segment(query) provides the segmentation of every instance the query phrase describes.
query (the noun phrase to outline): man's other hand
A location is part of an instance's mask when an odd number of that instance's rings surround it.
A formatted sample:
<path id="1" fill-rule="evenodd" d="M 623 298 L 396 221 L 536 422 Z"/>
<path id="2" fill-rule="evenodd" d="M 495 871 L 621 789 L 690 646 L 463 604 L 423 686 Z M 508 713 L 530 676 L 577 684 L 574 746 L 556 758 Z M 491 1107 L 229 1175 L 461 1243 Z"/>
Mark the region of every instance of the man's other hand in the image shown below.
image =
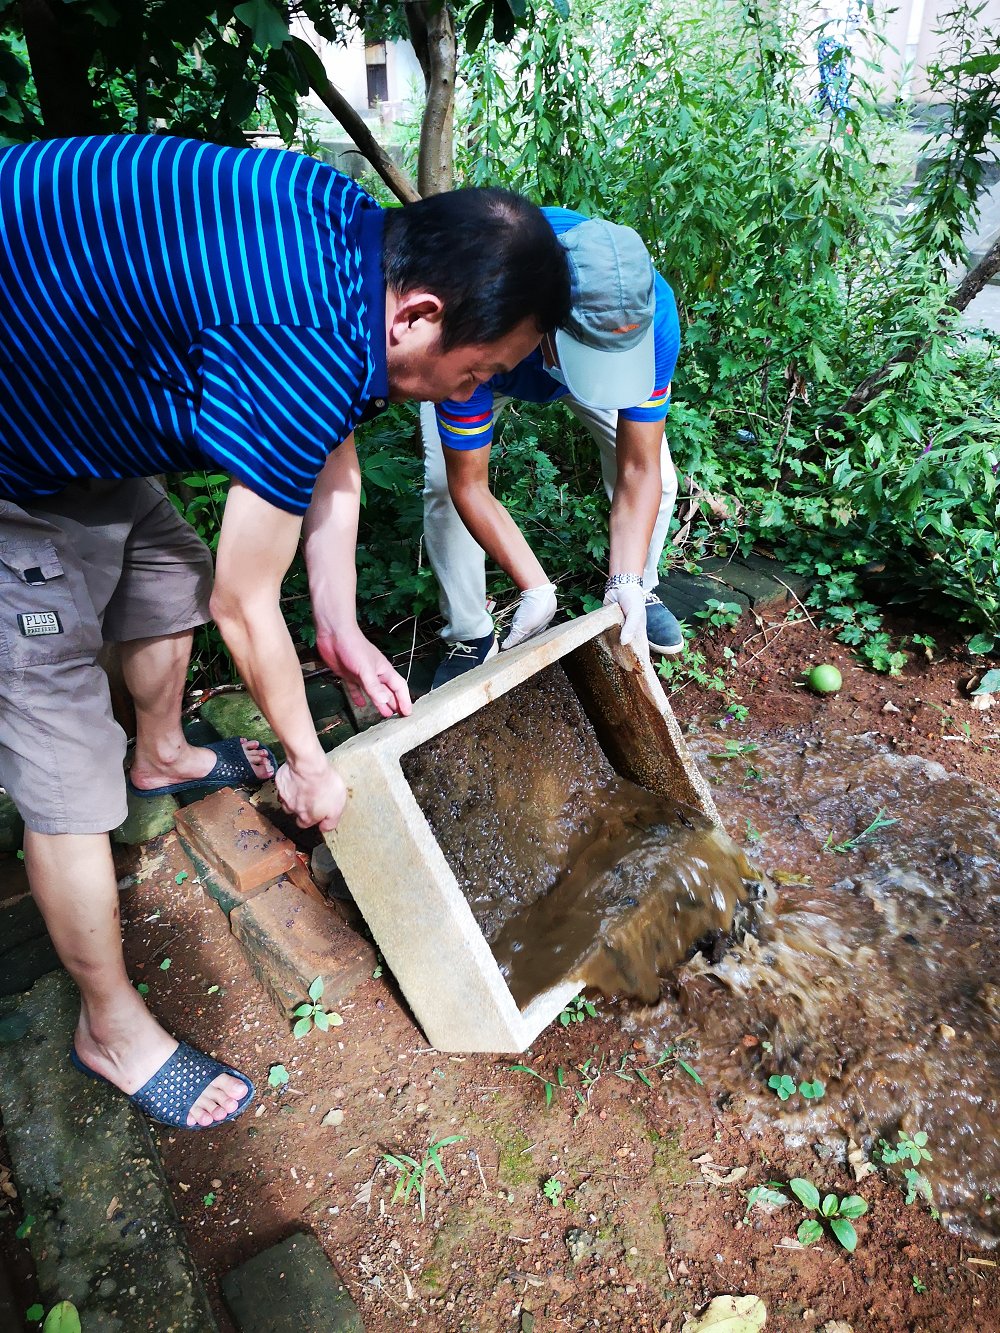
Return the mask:
<path id="1" fill-rule="evenodd" d="M 556 614 L 557 607 L 555 586 L 547 583 L 537 587 L 528 589 L 522 592 L 512 623 L 510 631 L 501 646 L 504 650 L 514 647 L 545 629 Z"/>
<path id="2" fill-rule="evenodd" d="M 304 772 L 286 763 L 280 767 L 275 777 L 276 790 L 285 810 L 294 816 L 299 827 L 306 828 L 316 825 L 324 832 L 334 829 L 338 823 L 346 802 L 347 792 L 343 781 L 324 756 L 315 769 Z"/>
<path id="3" fill-rule="evenodd" d="M 317 646 L 323 659 L 340 678 L 354 704 L 361 707 L 367 697 L 383 718 L 398 714 L 405 717 L 410 714 L 412 707 L 407 684 L 388 660 L 357 628 L 344 632 L 317 636 Z"/>

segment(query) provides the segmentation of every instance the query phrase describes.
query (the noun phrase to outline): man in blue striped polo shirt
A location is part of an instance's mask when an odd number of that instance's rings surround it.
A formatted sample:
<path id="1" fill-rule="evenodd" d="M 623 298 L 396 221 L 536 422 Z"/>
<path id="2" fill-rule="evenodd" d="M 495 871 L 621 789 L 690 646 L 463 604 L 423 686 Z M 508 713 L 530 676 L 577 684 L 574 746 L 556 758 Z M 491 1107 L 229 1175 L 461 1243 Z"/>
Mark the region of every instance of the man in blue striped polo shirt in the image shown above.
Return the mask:
<path id="1" fill-rule="evenodd" d="M 436 687 L 475 667 L 497 651 L 497 638 L 486 606 L 485 551 L 502 567 L 522 592 L 503 648 L 511 647 L 544 628 L 556 613 L 556 591 L 522 533 L 489 489 L 489 462 L 496 413 L 509 401 L 564 402 L 598 445 L 604 485 L 611 503 L 609 569 L 605 600 L 619 601 L 626 616 L 621 642 L 669 656 L 683 649 L 681 627 L 654 591 L 676 496 L 677 480 L 664 430 L 679 342 L 679 323 L 673 292 L 653 266 L 643 241 L 632 229 L 549 206 L 542 210 L 570 258 L 571 308 L 570 319 L 509 374 L 495 376 L 465 401 L 421 406 L 425 464 L 424 527 L 427 555 L 440 585 L 445 651 L 433 680 Z"/>
<path id="2" fill-rule="evenodd" d="M 124 675 L 136 705 L 138 735 L 128 781 L 139 796 L 270 776 L 272 756 L 252 740 L 192 748 L 181 731 L 180 706 L 194 626 L 213 615 L 245 681 L 286 750 L 275 777 L 279 796 L 301 826 L 334 827 L 346 797 L 315 736 L 293 645 L 279 611 L 280 583 L 303 535 L 319 649 L 358 702 L 366 694 L 385 716 L 410 711 L 406 685 L 356 624 L 354 561 L 360 482 L 352 429 L 393 399 L 462 398 L 487 378 L 515 366 L 567 314 L 568 274 L 542 215 L 525 201 L 501 191 L 461 191 L 384 213 L 360 188 L 331 168 L 293 153 L 230 149 L 165 137 L 129 136 L 54 141 L 0 150 L 0 652 L 0 779 L 24 816 L 27 872 L 56 947 L 83 994 L 73 1058 L 83 1071 L 109 1080 L 163 1123 L 199 1129 L 241 1113 L 253 1094 L 249 1079 L 177 1043 L 150 1015 L 124 973 L 108 832 L 125 819 L 124 736 L 113 721 L 98 653 L 104 640 L 120 642 Z M 208 552 L 149 476 L 207 466 L 232 477 L 218 541 L 214 589 Z"/>

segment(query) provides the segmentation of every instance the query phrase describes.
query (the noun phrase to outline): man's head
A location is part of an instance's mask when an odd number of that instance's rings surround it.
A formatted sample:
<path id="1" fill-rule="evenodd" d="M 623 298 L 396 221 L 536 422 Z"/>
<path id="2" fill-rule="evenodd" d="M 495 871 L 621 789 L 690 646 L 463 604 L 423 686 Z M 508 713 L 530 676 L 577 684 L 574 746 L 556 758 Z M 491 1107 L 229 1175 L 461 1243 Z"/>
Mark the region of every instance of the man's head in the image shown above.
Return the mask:
<path id="1" fill-rule="evenodd" d="M 395 399 L 419 397 L 434 400 L 468 397 L 479 383 L 514 366 L 534 349 L 543 333 L 554 329 L 567 318 L 569 307 L 569 271 L 565 253 L 540 209 L 518 195 L 495 189 L 467 189 L 440 194 L 386 213 L 383 268 L 387 289 L 387 347 L 391 396 Z"/>
<path id="2" fill-rule="evenodd" d="M 570 262 L 571 310 L 568 319 L 557 329 L 554 340 L 560 369 L 571 394 L 586 406 L 605 409 L 634 407 L 649 398 L 654 388 L 655 362 L 654 350 L 655 274 L 647 249 L 638 234 L 630 228 L 604 221 L 590 220 L 577 225 L 559 237 Z"/>

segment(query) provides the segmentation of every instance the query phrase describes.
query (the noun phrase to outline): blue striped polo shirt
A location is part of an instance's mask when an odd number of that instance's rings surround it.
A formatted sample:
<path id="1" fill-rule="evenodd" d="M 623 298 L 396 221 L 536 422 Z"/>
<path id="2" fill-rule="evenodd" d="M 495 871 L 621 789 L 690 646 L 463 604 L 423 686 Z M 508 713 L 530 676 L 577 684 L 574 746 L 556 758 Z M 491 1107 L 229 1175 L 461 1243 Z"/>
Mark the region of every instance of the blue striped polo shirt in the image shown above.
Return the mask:
<path id="1" fill-rule="evenodd" d="M 72 479 L 142 476 L 212 466 L 224 471 L 282 510 L 302 514 L 329 453 L 371 409 L 384 407 L 388 395 L 381 254 L 382 210 L 361 188 L 329 166 L 292 152 L 229 148 L 161 136 L 104 136 L 43 142 L 0 150 L 0 496 L 27 504 L 59 491 Z"/>
<path id="2" fill-rule="evenodd" d="M 508 373 L 495 376 L 475 390 L 466 402 L 444 401 L 435 408 L 442 443 L 454 449 L 473 450 L 492 444 L 494 421 L 494 398 L 500 396 L 536 403 L 554 402 L 568 394 L 567 386 L 547 372 L 540 347 Z M 657 272 L 654 284 L 655 310 L 654 319 L 655 385 L 649 400 L 618 413 L 622 418 L 635 421 L 660 421 L 668 415 L 670 402 L 670 386 L 679 350 L 680 334 L 678 313 L 673 291 Z M 584 215 L 568 209 L 545 206 L 542 210 L 557 236 L 586 221 Z"/>

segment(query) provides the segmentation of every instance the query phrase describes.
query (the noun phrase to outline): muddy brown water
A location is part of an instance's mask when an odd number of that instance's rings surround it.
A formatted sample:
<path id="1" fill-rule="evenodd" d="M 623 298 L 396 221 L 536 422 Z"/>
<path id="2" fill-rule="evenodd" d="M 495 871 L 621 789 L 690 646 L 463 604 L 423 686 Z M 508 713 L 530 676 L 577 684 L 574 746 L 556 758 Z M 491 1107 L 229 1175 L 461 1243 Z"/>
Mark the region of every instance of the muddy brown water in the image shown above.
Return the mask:
<path id="1" fill-rule="evenodd" d="M 859 1164 L 899 1131 L 927 1133 L 931 1160 L 920 1164 L 945 1225 L 983 1245 L 1000 1241 L 1000 818 L 996 794 L 925 760 L 890 753 L 868 738 L 833 736 L 820 743 L 791 735 L 728 758 L 720 741 L 694 741 L 694 757 L 714 781 L 717 803 L 728 825 L 749 843 L 756 872 L 731 840 L 694 812 L 652 796 L 615 775 L 564 673 L 556 666 L 404 758 L 406 775 L 520 1005 L 561 976 L 578 977 L 610 997 L 635 997 L 648 1005 L 628 1012 L 625 1025 L 655 1055 L 684 1031 L 696 1039 L 701 1077 L 745 1117 L 747 1133 L 778 1120 L 790 1143 L 817 1143 Z M 772 1073 L 826 1084 L 824 1099 L 807 1105 L 797 1096 L 783 1106 L 766 1084 Z M 878 815 L 896 821 L 861 837 Z"/>
<path id="2" fill-rule="evenodd" d="M 760 894 L 751 868 L 732 840 L 699 812 L 646 791 L 616 774 L 561 666 L 553 666 L 403 758 L 403 771 L 520 1007 L 560 980 L 572 977 L 609 995 L 628 995 L 650 1003 L 660 997 L 662 976 L 688 955 L 695 944 L 730 928 L 736 908 Z"/>

